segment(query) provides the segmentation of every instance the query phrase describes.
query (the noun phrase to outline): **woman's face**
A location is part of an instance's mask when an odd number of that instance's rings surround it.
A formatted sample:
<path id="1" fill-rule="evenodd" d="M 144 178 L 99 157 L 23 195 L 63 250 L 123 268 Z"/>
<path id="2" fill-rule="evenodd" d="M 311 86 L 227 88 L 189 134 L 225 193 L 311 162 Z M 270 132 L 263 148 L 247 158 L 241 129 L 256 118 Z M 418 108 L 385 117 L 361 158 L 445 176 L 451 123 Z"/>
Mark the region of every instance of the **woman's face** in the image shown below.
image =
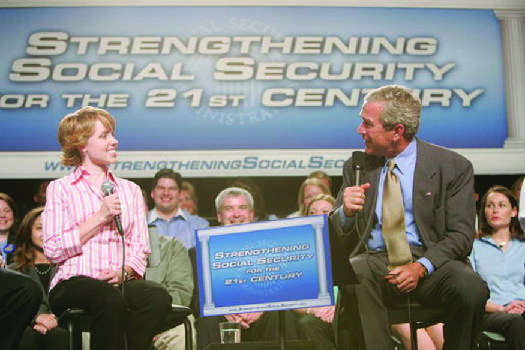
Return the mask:
<path id="1" fill-rule="evenodd" d="M 325 200 L 317 200 L 311 204 L 308 214 L 309 215 L 316 215 L 327 214 L 332 210 L 332 206 L 331 203 Z"/>
<path id="2" fill-rule="evenodd" d="M 83 158 L 83 164 L 90 164 L 99 165 L 114 164 L 117 160 L 117 152 L 118 142 L 111 131 L 107 128 L 104 125 L 100 120 L 96 120 L 94 133 L 89 138 L 86 145 L 81 150 L 85 155 Z"/>
<path id="3" fill-rule="evenodd" d="M 310 184 L 305 186 L 304 191 L 304 198 L 303 203 L 304 207 L 307 207 L 311 200 L 315 195 L 323 193 L 322 189 L 316 185 L 312 185 Z"/>
<path id="4" fill-rule="evenodd" d="M 14 215 L 13 211 L 6 201 L 2 200 L 0 200 L 0 233 L 5 233 L 9 231 L 13 225 L 14 223 Z"/>
<path id="5" fill-rule="evenodd" d="M 184 190 L 180 192 L 179 197 L 179 203 L 180 207 L 188 212 L 193 215 L 195 215 L 195 203 L 191 196 L 189 192 Z"/>
<path id="6" fill-rule="evenodd" d="M 487 200 L 484 209 L 488 224 L 494 229 L 492 230 L 497 230 L 501 228 L 505 228 L 510 226 L 511 219 L 517 215 L 517 208 L 512 208 L 511 204 L 507 196 L 501 193 L 497 192 L 492 192 L 487 196 Z"/>
<path id="7" fill-rule="evenodd" d="M 36 220 L 34 222 L 32 226 L 32 241 L 35 246 L 42 248 L 43 246 L 43 240 L 42 223 L 41 216 L 38 216 Z"/>

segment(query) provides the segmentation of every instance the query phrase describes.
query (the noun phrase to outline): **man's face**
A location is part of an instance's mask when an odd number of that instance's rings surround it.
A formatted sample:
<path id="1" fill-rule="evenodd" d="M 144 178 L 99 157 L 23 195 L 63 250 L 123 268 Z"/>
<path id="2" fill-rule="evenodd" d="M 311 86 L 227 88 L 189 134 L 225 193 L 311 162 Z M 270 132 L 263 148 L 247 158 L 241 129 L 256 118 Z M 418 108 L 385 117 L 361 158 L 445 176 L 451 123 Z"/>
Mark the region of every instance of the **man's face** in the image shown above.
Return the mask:
<path id="1" fill-rule="evenodd" d="M 171 213 L 178 210 L 179 196 L 179 188 L 175 180 L 168 178 L 160 178 L 157 183 L 155 187 L 151 190 L 151 196 L 154 201 L 156 209 L 164 213 Z"/>
<path id="2" fill-rule="evenodd" d="M 384 129 L 380 116 L 384 106 L 382 102 L 377 101 L 375 102 L 366 102 L 363 106 L 360 114 L 362 121 L 358 129 L 358 132 L 365 142 L 365 153 L 374 155 L 390 157 L 394 149 L 394 137 L 395 133 L 394 129 Z"/>
<path id="3" fill-rule="evenodd" d="M 251 223 L 254 219 L 254 214 L 252 209 L 247 199 L 244 195 L 240 195 L 236 196 L 226 196 L 223 201 L 220 210 L 217 214 L 217 218 L 219 223 L 224 226 L 236 224 L 247 223 Z"/>

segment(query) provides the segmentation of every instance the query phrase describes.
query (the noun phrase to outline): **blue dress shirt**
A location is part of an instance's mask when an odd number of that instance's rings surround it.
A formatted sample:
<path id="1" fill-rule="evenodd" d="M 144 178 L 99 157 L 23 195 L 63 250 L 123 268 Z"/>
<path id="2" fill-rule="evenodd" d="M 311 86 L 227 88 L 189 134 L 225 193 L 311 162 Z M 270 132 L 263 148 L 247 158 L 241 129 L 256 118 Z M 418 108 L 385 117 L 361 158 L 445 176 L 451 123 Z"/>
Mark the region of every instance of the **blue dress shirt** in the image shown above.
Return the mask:
<path id="1" fill-rule="evenodd" d="M 179 208 L 178 213 L 167 221 L 159 217 L 157 211 L 153 208 L 148 215 L 148 224 L 154 224 L 158 229 L 158 233 L 159 235 L 175 237 L 181 241 L 184 245 L 188 249 L 196 246 L 195 231 L 198 229 L 209 227 L 209 222 L 203 218 L 195 215 L 192 215 L 185 211 Z"/>
<path id="2" fill-rule="evenodd" d="M 413 211 L 413 194 L 414 178 L 417 155 L 417 143 L 415 137 L 406 148 L 398 155 L 394 159 L 396 166 L 392 172 L 399 178 L 403 199 L 405 215 L 405 225 L 408 243 L 414 246 L 422 246 Z M 380 251 L 386 249 L 382 233 L 382 214 L 383 188 L 386 175 L 388 168 L 387 164 L 389 159 L 386 159 L 385 164 L 381 170 L 378 187 L 377 200 L 375 209 L 377 220 L 376 226 L 372 229 L 370 238 L 368 242 L 368 246 L 370 250 Z M 425 266 L 429 274 L 433 272 L 434 268 L 431 262 L 426 258 L 422 258 L 417 261 Z M 341 210 L 341 217 L 344 228 L 354 221 L 344 215 L 343 210 Z"/>
<path id="3" fill-rule="evenodd" d="M 503 306 L 515 300 L 525 300 L 525 242 L 513 239 L 504 252 L 491 237 L 483 237 L 474 241 L 473 249 L 469 258 L 473 268 L 488 285 L 490 292 L 490 297 L 489 301 Z"/>

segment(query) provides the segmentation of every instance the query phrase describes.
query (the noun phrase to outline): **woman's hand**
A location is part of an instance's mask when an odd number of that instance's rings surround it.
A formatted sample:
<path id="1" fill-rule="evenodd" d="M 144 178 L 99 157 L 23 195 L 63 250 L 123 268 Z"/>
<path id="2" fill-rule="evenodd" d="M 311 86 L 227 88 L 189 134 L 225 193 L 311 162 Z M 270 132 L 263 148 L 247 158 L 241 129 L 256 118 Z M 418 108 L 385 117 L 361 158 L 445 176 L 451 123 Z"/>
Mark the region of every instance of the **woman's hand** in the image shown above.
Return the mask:
<path id="1" fill-rule="evenodd" d="M 525 312 L 525 301 L 521 300 L 515 300 L 505 306 L 505 312 L 511 314 L 521 314 Z"/>
<path id="2" fill-rule="evenodd" d="M 48 331 L 58 326 L 58 324 L 56 318 L 54 314 L 41 314 L 36 317 L 35 321 L 35 325 L 32 327 L 40 333 L 45 335 Z"/>
<path id="3" fill-rule="evenodd" d="M 117 215 L 121 215 L 121 208 L 119 198 L 117 193 L 114 193 L 103 198 L 103 202 L 100 209 L 98 213 L 101 217 L 103 221 L 107 223 L 113 219 Z"/>
<path id="4" fill-rule="evenodd" d="M 122 282 L 122 270 L 120 269 L 115 270 L 105 269 L 107 270 L 102 270 L 99 276 L 99 279 L 107 282 L 114 285 L 120 285 Z"/>

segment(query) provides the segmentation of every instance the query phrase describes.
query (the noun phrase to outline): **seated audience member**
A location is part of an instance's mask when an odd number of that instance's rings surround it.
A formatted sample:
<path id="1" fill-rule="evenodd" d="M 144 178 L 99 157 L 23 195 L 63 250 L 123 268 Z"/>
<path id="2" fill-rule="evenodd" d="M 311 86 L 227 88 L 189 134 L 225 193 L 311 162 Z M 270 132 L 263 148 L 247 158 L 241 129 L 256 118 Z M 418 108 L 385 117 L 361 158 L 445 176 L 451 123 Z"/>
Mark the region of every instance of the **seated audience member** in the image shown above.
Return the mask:
<path id="1" fill-rule="evenodd" d="M 308 177 L 309 178 L 316 178 L 320 180 L 325 184 L 329 191 L 331 196 L 331 194 L 332 180 L 330 176 L 324 172 L 322 171 L 315 171 L 311 173 L 310 173 Z"/>
<path id="2" fill-rule="evenodd" d="M 33 186 L 33 195 L 30 201 L 26 203 L 22 203 L 18 205 L 19 217 L 21 220 L 30 210 L 40 206 L 45 206 L 46 202 L 46 194 L 47 188 L 51 180 L 40 180 L 35 182 Z"/>
<path id="3" fill-rule="evenodd" d="M 306 208 L 310 202 L 313 197 L 321 193 L 328 195 L 330 195 L 330 191 L 323 181 L 316 178 L 306 178 L 303 182 L 299 190 L 298 199 L 298 206 L 299 210 L 293 213 L 288 216 L 289 218 L 293 217 L 297 217 L 306 215 Z"/>
<path id="4" fill-rule="evenodd" d="M 521 208 L 518 215 L 519 219 L 520 219 L 521 229 L 525 231 L 525 182 L 522 182 L 521 184 L 520 197 L 519 196 L 520 205 L 519 207 Z"/>
<path id="5" fill-rule="evenodd" d="M 187 249 L 195 246 L 195 238 L 194 234 L 195 230 L 208 227 L 209 223 L 204 219 L 196 215 L 192 215 L 180 207 L 179 197 L 182 186 L 182 178 L 180 174 L 170 169 L 162 169 L 155 174 L 151 194 L 155 206 L 150 212 L 148 216 L 148 223 L 157 226 L 159 235 L 175 237 L 181 241 Z"/>
<path id="6" fill-rule="evenodd" d="M 42 230 L 41 215 L 43 211 L 44 207 L 38 207 L 28 212 L 22 221 L 16 237 L 16 242 L 17 248 L 13 257 L 13 263 L 9 265 L 10 269 L 16 270 L 29 276 L 39 284 L 43 294 L 43 299 L 37 314 L 33 321 L 33 325 L 26 328 L 19 346 L 19 350 L 45 349 L 52 350 L 67 349 L 68 347 L 66 330 L 58 327 L 57 319 L 51 310 L 49 303 L 48 296 L 49 284 L 55 273 L 55 267 L 43 253 Z"/>
<path id="7" fill-rule="evenodd" d="M 501 186 L 494 186 L 488 190 L 482 200 L 479 216 L 480 220 L 480 238 L 475 240 L 470 260 L 474 269 L 488 284 L 490 291 L 490 297 L 486 304 L 482 325 L 482 330 L 497 332 L 503 334 L 513 350 L 525 349 L 525 290 L 524 279 L 525 249 L 524 234 L 518 220 L 518 203 L 514 195 L 508 188 Z"/>
<path id="8" fill-rule="evenodd" d="M 320 194 L 313 196 L 310 202 L 306 208 L 306 215 L 328 215 L 333 208 L 335 204 L 335 198 L 330 195 L 324 194 Z"/>
<path id="9" fill-rule="evenodd" d="M 187 250 L 179 240 L 173 237 L 163 236 L 158 235 L 156 226 L 150 224 L 149 228 L 150 238 L 151 254 L 148 259 L 148 264 L 145 275 L 147 280 L 155 281 L 166 288 L 172 298 L 172 304 L 189 307 L 194 287 L 193 274 L 191 262 Z M 184 325 L 179 325 L 173 328 L 173 323 L 179 321 L 170 319 L 169 313 L 160 331 L 161 333 L 154 338 L 154 345 L 156 349 L 167 350 L 183 350 L 185 345 L 184 332 Z M 190 314 L 190 320 L 194 323 L 194 318 Z"/>
<path id="10" fill-rule="evenodd" d="M 219 323 L 227 321 L 241 323 L 241 342 L 258 341 L 266 341 L 277 340 L 278 332 L 277 312 L 253 312 L 255 313 L 234 314 L 230 314 L 222 316 L 217 316 L 201 317 L 196 321 L 198 345 L 198 349 L 203 349 L 211 343 L 220 343 Z M 218 222 L 223 226 L 247 223 L 253 222 L 254 218 L 253 203 L 253 199 L 250 193 L 246 189 L 230 187 L 220 192 L 215 201 L 217 213 Z M 286 335 L 288 339 L 298 339 L 298 332 L 296 318 L 293 312 L 285 311 L 286 327 Z"/>
<path id="11" fill-rule="evenodd" d="M 12 254 L 16 248 L 15 243 L 16 223 L 17 211 L 17 207 L 13 199 L 8 195 L 4 193 L 0 193 L 0 254 L 6 263 L 10 263 Z"/>
<path id="12" fill-rule="evenodd" d="M 5 350 L 16 350 L 22 335 L 27 327 L 36 315 L 42 301 L 42 291 L 38 284 L 31 278 L 16 272 L 7 270 L 6 264 L 0 254 L 0 349 Z"/>
<path id="13" fill-rule="evenodd" d="M 300 329 L 304 336 L 315 343 L 316 349 L 322 349 L 324 350 L 335 349 L 335 340 L 332 325 L 334 318 L 335 306 L 326 306 L 324 307 L 318 307 L 294 310 L 298 316 Z M 335 199 L 330 195 L 322 194 L 318 194 L 312 198 L 306 209 L 307 215 L 328 215 L 335 203 Z"/>
<path id="14" fill-rule="evenodd" d="M 179 201 L 181 209 L 185 210 L 192 215 L 198 215 L 198 199 L 194 185 L 187 181 L 183 181 L 181 187 L 179 197 Z"/>
<path id="15" fill-rule="evenodd" d="M 418 329 L 417 333 L 418 347 L 419 350 L 442 350 L 444 341 L 443 334 L 443 324 L 439 323 L 428 327 L 423 329 Z M 403 324 L 392 325 L 392 333 L 400 339 L 405 349 L 411 349 L 410 326 L 407 322 Z"/>
<path id="16" fill-rule="evenodd" d="M 243 177 L 239 177 L 230 183 L 229 187 L 237 187 L 242 188 L 248 191 L 252 195 L 254 202 L 254 209 L 255 221 L 259 221 L 274 220 L 278 217 L 274 214 L 267 214 L 266 209 L 266 202 L 261 190 L 259 186 L 256 181 L 250 178 Z"/>

